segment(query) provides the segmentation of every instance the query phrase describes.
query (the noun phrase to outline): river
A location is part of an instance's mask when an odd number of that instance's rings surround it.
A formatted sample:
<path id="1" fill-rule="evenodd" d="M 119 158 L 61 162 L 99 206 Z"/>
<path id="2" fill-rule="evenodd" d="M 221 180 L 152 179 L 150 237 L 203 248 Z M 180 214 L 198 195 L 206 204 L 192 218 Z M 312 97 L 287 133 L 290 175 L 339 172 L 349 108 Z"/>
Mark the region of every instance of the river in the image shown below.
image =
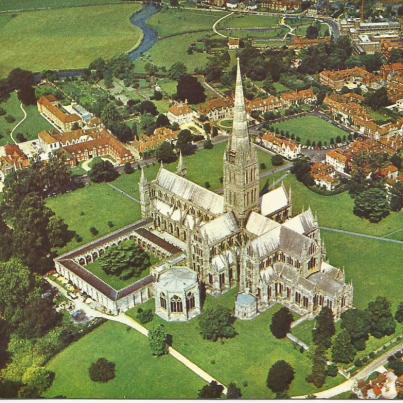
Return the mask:
<path id="1" fill-rule="evenodd" d="M 160 11 L 160 7 L 153 4 L 147 4 L 140 12 L 134 14 L 131 18 L 131 23 L 135 26 L 139 27 L 143 32 L 143 38 L 141 43 L 139 47 L 129 53 L 129 57 L 132 61 L 136 60 L 142 56 L 146 52 L 153 47 L 153 46 L 158 40 L 158 33 L 148 25 L 147 20 L 155 14 Z"/>

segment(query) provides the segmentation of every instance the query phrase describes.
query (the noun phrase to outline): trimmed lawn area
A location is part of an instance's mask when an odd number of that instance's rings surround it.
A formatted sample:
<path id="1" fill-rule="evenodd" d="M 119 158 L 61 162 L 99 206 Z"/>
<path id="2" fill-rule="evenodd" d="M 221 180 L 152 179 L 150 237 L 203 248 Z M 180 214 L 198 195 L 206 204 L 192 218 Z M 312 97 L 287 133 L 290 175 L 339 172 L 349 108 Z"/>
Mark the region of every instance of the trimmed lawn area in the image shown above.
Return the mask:
<path id="1" fill-rule="evenodd" d="M 10 10 L 14 11 L 25 10 L 31 10 L 37 8 L 62 8 L 76 6 L 81 6 L 94 5 L 116 3 L 120 3 L 122 0 L 63 0 L 63 3 L 59 0 L 0 0 L 0 11 L 6 11 Z"/>
<path id="2" fill-rule="evenodd" d="M 3 51 L 0 56 L 0 77 L 4 77 L 14 68 L 18 67 L 33 71 L 40 71 L 48 69 L 63 69 L 87 67 L 91 61 L 99 57 L 110 58 L 136 47 L 141 43 L 142 31 L 138 27 L 133 27 L 129 19 L 132 14 L 139 10 L 142 6 L 135 4 L 117 4 L 82 8 L 77 7 L 20 13 L 0 16 L 0 46 Z"/>
<path id="3" fill-rule="evenodd" d="M 277 92 L 278 93 L 280 94 L 281 93 L 290 91 L 290 89 L 286 86 L 283 84 L 279 82 L 273 82 L 273 86 Z"/>
<path id="4" fill-rule="evenodd" d="M 225 120 L 221 120 L 219 123 L 220 126 L 226 129 L 231 129 L 233 124 L 233 120 L 231 119 L 223 119 Z"/>
<path id="5" fill-rule="evenodd" d="M 44 397 L 51 398 L 61 396 L 69 398 L 101 398 L 108 399 L 127 398 L 134 399 L 183 398 L 191 399 L 197 397 L 197 391 L 205 384 L 202 380 L 171 356 L 167 355 L 157 358 L 153 357 L 150 350 L 148 339 L 134 330 L 122 324 L 114 322 L 107 322 L 65 349 L 49 362 L 48 368 L 55 372 L 56 376 L 52 386 L 45 393 Z M 88 373 L 88 367 L 100 357 L 104 357 L 116 364 L 116 378 L 106 383 L 94 382 L 90 380 Z"/>
<path id="6" fill-rule="evenodd" d="M 137 221 L 140 217 L 140 205 L 136 203 L 120 193 L 116 191 L 106 184 L 92 184 L 83 188 L 47 200 L 47 206 L 51 209 L 68 224 L 70 230 L 75 231 L 82 239 L 78 241 L 74 239 L 67 245 L 59 251 L 59 254 L 66 252 L 106 234 Z M 99 233 L 95 236 L 91 234 L 90 227 L 95 227 Z M 110 227 L 108 224 L 110 220 L 114 226 Z"/>
<path id="7" fill-rule="evenodd" d="M 146 63 L 154 63 L 158 68 L 165 67 L 168 69 L 179 60 L 187 66 L 188 73 L 193 73 L 196 68 L 203 68 L 207 63 L 209 54 L 200 52 L 193 52 L 193 54 L 188 54 L 187 50 L 191 43 L 195 43 L 205 37 L 207 33 L 195 33 L 191 34 L 185 34 L 166 38 L 158 41 L 148 52 L 135 62 L 135 70 L 141 73 L 145 72 L 144 67 Z"/>
<path id="8" fill-rule="evenodd" d="M 116 290 L 122 289 L 147 276 L 150 272 L 149 268 L 145 269 L 139 276 L 132 277 L 124 280 L 115 275 L 110 275 L 105 272 L 98 261 L 88 264 L 85 268 L 94 274 L 99 278 L 108 284 Z"/>
<path id="9" fill-rule="evenodd" d="M 318 117 L 308 115 L 289 119 L 285 121 L 273 124 L 274 127 L 289 132 L 290 134 L 294 133 L 296 137 L 299 136 L 301 140 L 301 144 L 305 144 L 308 139 L 311 141 L 322 141 L 322 143 L 326 140 L 329 144 L 331 137 L 335 138 L 338 136 L 344 137 L 347 133 L 322 119 Z"/>
<path id="10" fill-rule="evenodd" d="M 213 23 L 225 14 L 225 12 L 210 12 L 207 10 L 199 10 L 171 9 L 165 8 L 158 13 L 152 16 L 149 21 L 149 25 L 157 31 L 160 38 L 164 38 L 168 36 L 183 33 L 199 31 L 211 31 Z"/>
<path id="11" fill-rule="evenodd" d="M 0 117 L 0 145 L 11 143 L 13 143 L 9 134 L 13 128 L 24 116 L 22 111 L 20 108 L 20 102 L 15 92 L 14 91 L 4 103 L 0 103 L 0 107 L 6 110 L 6 114 Z M 14 134 L 14 139 L 17 133 L 22 133 L 28 141 L 36 138 L 39 131 L 51 129 L 52 127 L 38 112 L 36 105 L 31 105 L 29 106 L 23 106 L 28 116 L 25 120 L 16 130 Z M 9 124 L 5 119 L 6 115 L 10 115 L 14 117 L 15 121 Z"/>
<path id="12" fill-rule="evenodd" d="M 373 240 L 358 238 L 338 233 L 333 233 L 326 231 L 322 231 L 322 238 L 324 238 L 328 256 L 330 263 L 338 267 L 344 267 L 347 281 L 352 280 L 354 288 L 354 305 L 360 308 L 366 308 L 369 301 L 373 300 L 378 296 L 384 296 L 393 304 L 393 311 L 402 300 L 402 286 L 403 282 L 402 261 L 402 245 Z"/>
<path id="13" fill-rule="evenodd" d="M 158 84 L 165 93 L 170 97 L 176 95 L 177 91 L 177 81 L 165 78 L 163 79 L 158 80 Z M 156 102 L 155 99 L 154 102 Z"/>
<path id="14" fill-rule="evenodd" d="M 314 213 L 317 212 L 320 225 L 344 230 L 378 236 L 383 236 L 397 230 L 403 229 L 403 213 L 393 212 L 379 223 L 375 224 L 368 221 L 353 214 L 353 209 L 354 201 L 347 192 L 336 195 L 328 196 L 322 196 L 310 190 L 304 185 L 296 180 L 295 175 L 289 175 L 284 182 L 287 187 L 291 186 L 292 190 L 293 208 L 293 215 L 301 212 L 303 208 L 311 207 Z M 399 235 L 399 232 L 390 236 L 395 239 L 395 235 Z"/>
<path id="15" fill-rule="evenodd" d="M 232 339 L 214 342 L 203 339 L 199 331 L 197 318 L 187 323 L 168 323 L 155 316 L 152 322 L 145 325 L 149 328 L 158 323 L 164 323 L 168 333 L 172 335 L 173 347 L 177 349 L 187 357 L 217 379 L 226 384 L 234 382 L 240 387 L 244 398 L 274 398 L 274 394 L 266 387 L 266 380 L 268 371 L 275 361 L 283 359 L 290 363 L 296 370 L 296 375 L 289 391 L 290 395 L 296 395 L 313 392 L 315 388 L 305 381 L 305 377 L 309 373 L 311 365 L 308 355 L 299 352 L 287 339 L 283 340 L 276 339 L 269 330 L 272 315 L 280 306 L 276 306 L 262 314 L 256 319 L 248 321 L 237 320 L 234 325 L 238 334 Z M 235 288 L 223 296 L 215 298 L 208 295 L 204 308 L 214 305 L 223 305 L 233 309 L 237 291 Z M 343 381 L 340 377 L 330 378 L 323 388 L 325 389 Z M 135 318 L 137 308 L 128 311 L 129 315 Z M 147 308 L 153 308 L 153 301 L 147 302 Z"/>
<path id="16" fill-rule="evenodd" d="M 291 332 L 294 336 L 298 338 L 310 346 L 313 342 L 312 337 L 312 330 L 315 324 L 315 320 L 311 320 L 309 321 L 307 320 L 292 329 Z"/>
<path id="17" fill-rule="evenodd" d="M 223 21 L 218 24 L 217 29 L 221 30 L 227 28 L 227 27 L 232 28 L 273 28 L 279 26 L 280 17 L 274 16 L 249 15 L 247 14 L 243 15 L 237 14 L 223 20 Z"/>

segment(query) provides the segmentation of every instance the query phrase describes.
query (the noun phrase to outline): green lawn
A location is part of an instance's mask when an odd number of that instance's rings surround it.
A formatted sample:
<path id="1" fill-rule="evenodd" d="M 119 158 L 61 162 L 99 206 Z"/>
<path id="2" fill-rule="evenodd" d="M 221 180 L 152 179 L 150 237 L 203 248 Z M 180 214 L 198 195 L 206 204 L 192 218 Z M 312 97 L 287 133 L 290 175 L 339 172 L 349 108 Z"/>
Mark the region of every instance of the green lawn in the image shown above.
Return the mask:
<path id="1" fill-rule="evenodd" d="M 150 18 L 149 25 L 155 29 L 162 38 L 174 34 L 198 31 L 212 31 L 212 26 L 216 20 L 225 15 L 225 12 L 210 12 L 207 10 L 197 10 L 175 9 L 171 9 L 165 8 Z"/>
<path id="2" fill-rule="evenodd" d="M 141 40 L 142 34 L 140 29 L 132 26 L 129 19 L 132 14 L 140 9 L 141 5 L 133 4 L 116 4 L 81 8 L 77 7 L 10 14 L 0 16 L 0 47 L 2 51 L 0 55 L 0 78 L 5 76 L 12 69 L 18 67 L 34 71 L 41 71 L 47 69 L 63 69 L 87 67 L 89 63 L 98 57 L 110 58 L 138 46 Z"/>
<path id="3" fill-rule="evenodd" d="M 193 54 L 188 54 L 187 50 L 192 43 L 196 43 L 207 35 L 204 33 L 195 33 L 193 34 L 185 34 L 167 38 L 160 40 L 144 55 L 135 63 L 135 67 L 136 71 L 143 73 L 145 64 L 148 63 L 152 63 L 159 67 L 159 68 L 164 67 L 168 69 L 175 63 L 179 61 L 183 62 L 187 67 L 188 73 L 193 73 L 196 68 L 203 68 L 207 63 L 209 54 L 200 52 L 193 52 Z"/>
<path id="4" fill-rule="evenodd" d="M 353 214 L 353 209 L 354 201 L 347 192 L 331 196 L 322 196 L 312 191 L 296 180 L 294 175 L 289 175 L 285 181 L 286 187 L 291 186 L 292 190 L 293 208 L 293 213 L 296 214 L 310 206 L 314 213 L 317 212 L 320 226 L 330 227 L 355 232 L 378 236 L 383 236 L 392 232 L 403 228 L 403 213 L 399 213 L 393 212 L 379 223 L 375 224 L 368 221 Z M 399 232 L 390 236 L 393 239 Z"/>
<path id="5" fill-rule="evenodd" d="M 235 321 L 235 327 L 238 334 L 235 338 L 221 342 L 213 342 L 205 340 L 200 335 L 197 318 L 187 323 L 167 323 L 158 317 L 145 326 L 150 327 L 157 323 L 164 323 L 169 334 L 173 335 L 173 346 L 217 379 L 226 384 L 234 381 L 240 387 L 244 398 L 274 398 L 273 394 L 266 386 L 267 372 L 276 360 L 283 359 L 290 363 L 296 370 L 296 375 L 290 390 L 290 395 L 297 395 L 314 391 L 314 387 L 306 383 L 305 378 L 310 370 L 310 360 L 307 354 L 300 353 L 289 341 L 276 339 L 270 332 L 269 327 L 272 315 L 279 307 L 277 306 L 262 314 L 256 319 L 249 321 Z M 220 298 L 208 297 L 204 308 L 214 305 L 221 304 L 233 309 L 237 290 L 232 290 Z M 341 378 L 329 378 L 324 389 L 341 382 Z M 137 308 L 127 312 L 135 318 Z M 147 302 L 147 308 L 153 308 L 153 301 Z"/>
<path id="6" fill-rule="evenodd" d="M 171 96 L 176 95 L 177 91 L 177 81 L 165 78 L 163 79 L 158 80 L 158 84 L 161 88 L 167 95 L 171 97 Z"/>
<path id="7" fill-rule="evenodd" d="M 204 385 L 203 381 L 192 372 L 169 355 L 158 358 L 152 357 L 147 338 L 135 331 L 121 324 L 113 322 L 107 322 L 64 350 L 49 362 L 48 368 L 56 373 L 56 377 L 50 389 L 46 391 L 45 397 L 49 398 L 61 396 L 85 399 L 95 398 L 114 399 L 120 398 L 139 399 L 150 399 L 169 398 L 174 399 L 195 398 L 199 389 Z M 107 383 L 96 383 L 90 380 L 88 373 L 88 367 L 100 357 L 104 357 L 116 364 L 116 377 Z"/>
<path id="8" fill-rule="evenodd" d="M 6 115 L 12 115 L 15 119 L 15 121 L 9 124 L 5 119 L 5 115 L 0 117 L 0 146 L 9 143 L 13 143 L 9 135 L 14 126 L 25 116 L 20 108 L 20 102 L 16 94 L 14 91 L 5 102 L 0 103 L 1 107 L 6 110 Z M 38 113 L 36 105 L 31 105 L 29 106 L 24 106 L 27 116 L 24 122 L 18 127 L 14 133 L 14 138 L 17 133 L 22 133 L 28 141 L 36 138 L 39 131 L 50 129 L 53 127 Z"/>
<path id="9" fill-rule="evenodd" d="M 330 138 L 339 136 L 344 137 L 347 133 L 322 119 L 315 116 L 305 116 L 289 119 L 283 122 L 273 124 L 273 126 L 282 130 L 287 131 L 291 134 L 293 133 L 301 138 L 301 143 L 305 144 L 308 139 L 311 141 L 322 141 L 322 143 L 325 141 L 330 142 Z"/>
<path id="10" fill-rule="evenodd" d="M 62 0 L 64 1 L 56 0 L 0 0 L 0 11 L 9 11 L 30 10 L 38 8 L 62 8 L 76 6 L 98 5 L 102 4 L 119 3 L 122 1 L 120 0 Z"/>
<path id="11" fill-rule="evenodd" d="M 233 124 L 233 120 L 231 119 L 224 119 L 219 122 L 219 125 L 226 129 L 231 129 Z"/>
<path id="12" fill-rule="evenodd" d="M 74 239 L 65 247 L 58 252 L 62 253 L 75 248 L 82 244 L 87 243 L 101 236 L 134 222 L 140 218 L 140 205 L 114 190 L 106 184 L 92 184 L 83 188 L 47 200 L 47 206 L 51 209 L 68 224 L 70 230 L 76 231 L 82 238 L 81 242 Z M 95 227 L 100 233 L 95 236 L 90 233 L 90 227 Z M 110 220 L 114 226 L 110 227 L 108 224 Z"/>
<path id="13" fill-rule="evenodd" d="M 100 265 L 99 261 L 94 261 L 96 262 L 91 263 L 86 266 L 86 269 L 93 273 L 99 278 L 108 284 L 116 290 L 122 289 L 147 276 L 150 272 L 149 268 L 145 269 L 139 276 L 132 277 L 127 279 L 122 279 L 115 275 L 110 275 L 105 272 Z"/>
<path id="14" fill-rule="evenodd" d="M 273 86 L 277 92 L 278 93 L 280 94 L 281 93 L 290 91 L 290 89 L 284 85 L 279 82 L 273 82 Z"/>

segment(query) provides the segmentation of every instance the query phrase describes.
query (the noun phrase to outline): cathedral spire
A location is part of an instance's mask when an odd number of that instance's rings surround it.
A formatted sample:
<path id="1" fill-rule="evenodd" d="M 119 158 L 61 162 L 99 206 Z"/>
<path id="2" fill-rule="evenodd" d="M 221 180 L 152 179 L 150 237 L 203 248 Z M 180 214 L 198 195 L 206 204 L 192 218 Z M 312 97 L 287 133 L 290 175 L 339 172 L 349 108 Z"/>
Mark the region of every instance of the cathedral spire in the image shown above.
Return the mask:
<path id="1" fill-rule="evenodd" d="M 233 126 L 232 133 L 230 137 L 230 151 L 239 151 L 249 146 L 250 142 L 247 125 L 247 116 L 244 97 L 240 67 L 239 57 L 237 60 L 237 71 L 236 84 L 234 106 Z"/>
<path id="2" fill-rule="evenodd" d="M 176 172 L 177 174 L 182 176 L 186 176 L 187 171 L 185 166 L 181 150 L 179 153 L 179 158 Z"/>
<path id="3" fill-rule="evenodd" d="M 143 185 L 147 184 L 148 183 L 147 179 L 145 175 L 143 166 L 142 165 L 141 169 L 140 184 Z"/>

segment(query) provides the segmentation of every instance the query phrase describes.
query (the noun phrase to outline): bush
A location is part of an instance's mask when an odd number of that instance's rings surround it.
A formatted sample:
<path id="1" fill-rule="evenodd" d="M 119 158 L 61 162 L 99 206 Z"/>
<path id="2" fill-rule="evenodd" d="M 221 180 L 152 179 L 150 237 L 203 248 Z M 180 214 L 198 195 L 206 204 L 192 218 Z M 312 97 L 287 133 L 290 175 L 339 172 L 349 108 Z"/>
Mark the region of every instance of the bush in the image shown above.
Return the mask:
<path id="1" fill-rule="evenodd" d="M 4 116 L 6 114 L 6 110 L 4 108 L 0 107 L 0 116 Z"/>
<path id="2" fill-rule="evenodd" d="M 266 164 L 264 163 L 260 163 L 260 168 L 261 170 L 265 170 L 266 168 Z"/>
<path id="3" fill-rule="evenodd" d="M 136 319 L 142 324 L 144 324 L 149 322 L 153 320 L 153 315 L 154 317 L 152 310 L 150 309 L 143 310 L 142 308 L 139 308 L 136 315 Z"/>
<path id="4" fill-rule="evenodd" d="M 55 376 L 54 372 L 50 371 L 44 367 L 32 366 L 26 370 L 22 378 L 23 383 L 30 387 L 35 389 L 40 393 L 44 391 L 49 388 L 53 381 Z"/>
<path id="5" fill-rule="evenodd" d="M 333 364 L 334 365 L 329 365 L 326 370 L 326 374 L 327 376 L 336 377 L 338 373 L 338 368 L 337 366 Z"/>
<path id="6" fill-rule="evenodd" d="M 283 164 L 283 160 L 284 161 L 282 156 L 278 155 L 273 155 L 275 156 L 272 156 L 271 160 L 273 165 L 275 166 L 279 166 Z"/>
<path id="7" fill-rule="evenodd" d="M 111 362 L 104 358 L 99 358 L 96 362 L 91 365 L 89 369 L 89 375 L 91 380 L 95 382 L 100 382 L 105 383 L 114 378 L 115 378 L 115 364 Z"/>
<path id="8" fill-rule="evenodd" d="M 94 236 L 98 235 L 99 231 L 94 227 L 90 227 L 90 231 L 93 236 Z"/>
<path id="9" fill-rule="evenodd" d="M 11 115 L 7 115 L 6 114 L 5 119 L 8 123 L 12 123 L 16 121 L 15 117 Z"/>
<path id="10" fill-rule="evenodd" d="M 108 221 L 107 225 L 108 225 L 109 228 L 113 228 L 114 227 L 114 223 L 112 221 Z"/>
<path id="11" fill-rule="evenodd" d="M 27 140 L 24 134 L 22 133 L 17 133 L 15 137 L 18 143 L 19 142 L 23 142 L 27 141 Z"/>
<path id="12" fill-rule="evenodd" d="M 126 162 L 124 166 L 124 171 L 126 174 L 130 174 L 134 172 L 134 169 L 130 163 L 131 162 Z"/>

